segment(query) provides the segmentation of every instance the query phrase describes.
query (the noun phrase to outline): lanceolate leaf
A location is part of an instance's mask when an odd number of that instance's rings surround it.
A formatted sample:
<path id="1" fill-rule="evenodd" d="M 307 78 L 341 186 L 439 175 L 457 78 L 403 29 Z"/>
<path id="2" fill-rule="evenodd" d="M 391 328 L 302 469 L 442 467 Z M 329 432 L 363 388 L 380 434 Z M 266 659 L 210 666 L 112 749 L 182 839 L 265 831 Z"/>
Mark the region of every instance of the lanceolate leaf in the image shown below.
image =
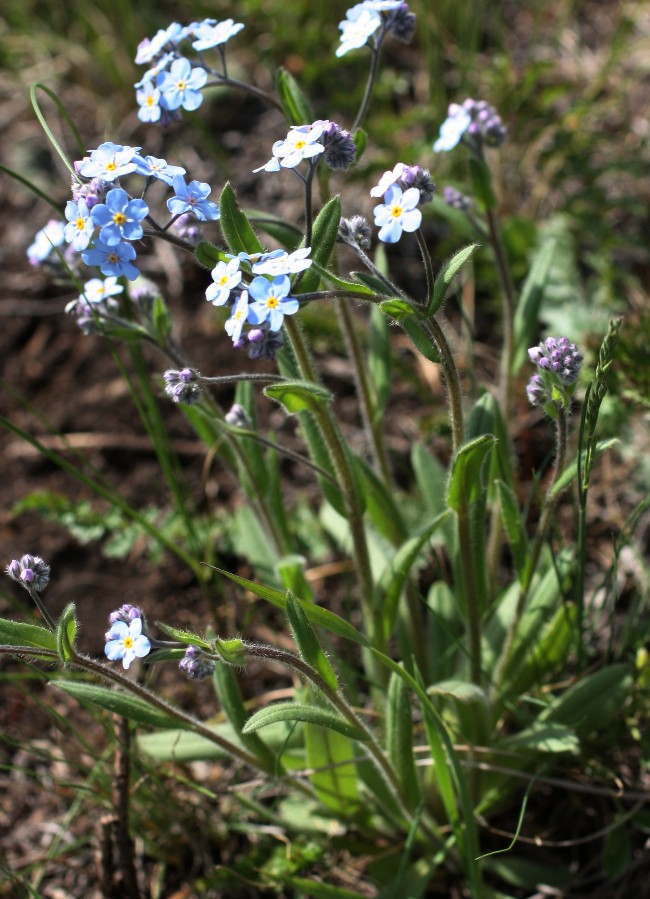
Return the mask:
<path id="1" fill-rule="evenodd" d="M 61 689 L 81 701 L 88 702 L 141 724 L 162 728 L 178 728 L 183 726 L 176 718 L 161 711 L 144 700 L 120 690 L 115 690 L 89 683 L 77 681 L 51 681 L 52 685 Z"/>
<path id="2" fill-rule="evenodd" d="M 74 648 L 77 625 L 74 603 L 69 603 L 63 611 L 57 624 L 56 634 L 57 648 L 62 661 L 66 662 L 71 661 L 74 656 Z"/>
<path id="3" fill-rule="evenodd" d="M 317 605 L 298 599 L 310 622 L 340 636 L 350 640 L 363 646 L 369 646 L 367 639 L 345 620 L 334 613 Z M 282 609 L 286 608 L 287 601 L 286 594 L 274 588 L 259 584 L 214 566 L 208 566 L 263 599 Z"/>
<path id="4" fill-rule="evenodd" d="M 220 227 L 232 253 L 236 254 L 243 252 L 251 254 L 263 252 L 263 247 L 245 215 L 241 210 L 238 204 L 235 193 L 228 182 L 222 190 L 219 203 L 220 211 Z"/>
<path id="5" fill-rule="evenodd" d="M 332 401 L 332 394 L 323 386 L 307 381 L 285 381 L 264 387 L 264 394 L 270 398 L 274 399 L 281 403 L 289 414 L 293 414 L 307 410 L 312 411 Z"/>
<path id="6" fill-rule="evenodd" d="M 483 462 L 495 443 L 494 435 L 486 434 L 464 445 L 459 451 L 454 461 L 448 491 L 448 504 L 452 509 L 459 511 L 463 505 L 468 508 L 470 503 L 477 499 L 483 488 L 481 473 Z"/>
<path id="7" fill-rule="evenodd" d="M 251 733 L 280 721 L 299 721 L 327 728 L 357 740 L 364 741 L 368 738 L 361 730 L 335 713 L 323 708 L 289 702 L 276 704 L 260 710 L 247 721 L 242 733 Z"/>
<path id="8" fill-rule="evenodd" d="M 49 630 L 41 626 L 5 619 L 0 619 L 0 645 L 41 648 L 51 651 L 57 651 L 57 644 L 55 635 Z"/>
<path id="9" fill-rule="evenodd" d="M 327 268 L 333 250 L 337 239 L 341 213 L 341 201 L 339 196 L 335 196 L 327 202 L 320 211 L 313 224 L 311 243 L 312 248 L 311 259 L 321 267 Z M 299 283 L 300 293 L 307 293 L 317 290 L 320 280 L 320 274 L 313 266 L 305 271 Z"/>
<path id="10" fill-rule="evenodd" d="M 291 629 L 302 658 L 305 662 L 317 671 L 330 687 L 335 691 L 338 687 L 338 679 L 321 646 L 316 635 L 311 626 L 303 607 L 292 592 L 288 590 L 286 609 Z"/>
<path id="11" fill-rule="evenodd" d="M 477 244 L 472 244 L 459 251 L 444 263 L 435 280 L 432 294 L 427 311 L 429 315 L 434 315 L 440 308 L 455 277 L 470 258 L 479 245 Z"/>
<path id="12" fill-rule="evenodd" d="M 277 92 L 285 114 L 290 124 L 294 126 L 311 124 L 314 120 L 314 116 L 308 101 L 295 79 L 287 69 L 280 67 L 277 72 L 276 83 Z"/>

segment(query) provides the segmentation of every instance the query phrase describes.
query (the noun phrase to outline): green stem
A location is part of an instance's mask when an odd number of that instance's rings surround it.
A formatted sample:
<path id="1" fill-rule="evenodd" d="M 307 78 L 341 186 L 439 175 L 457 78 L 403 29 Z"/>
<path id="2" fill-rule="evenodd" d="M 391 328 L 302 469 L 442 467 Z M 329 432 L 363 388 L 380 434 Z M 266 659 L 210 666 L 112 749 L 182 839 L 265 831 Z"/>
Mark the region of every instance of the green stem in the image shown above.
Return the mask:
<path id="1" fill-rule="evenodd" d="M 486 215 L 490 241 L 495 257 L 501 287 L 503 302 L 503 351 L 501 360 L 500 385 L 503 412 L 505 420 L 509 419 L 512 402 L 512 374 L 514 354 L 514 320 L 516 303 L 515 292 L 501 231 L 499 221 L 493 209 L 487 208 Z"/>
<path id="2" fill-rule="evenodd" d="M 537 529 L 531 550 L 524 579 L 520 587 L 515 613 L 507 634 L 502 653 L 495 673 L 494 682 L 497 687 L 501 684 L 519 626 L 542 549 L 552 522 L 552 517 L 560 495 L 554 488 L 565 467 L 568 432 L 568 422 L 566 410 L 558 405 L 557 410 L 558 416 L 556 424 L 556 443 L 557 447 L 555 467 L 551 484 L 546 493 Z"/>
<path id="3" fill-rule="evenodd" d="M 381 43 L 379 40 L 371 49 L 372 53 L 371 64 L 362 101 L 358 112 L 351 130 L 353 135 L 362 125 L 368 111 L 372 96 L 373 89 L 377 75 L 380 55 Z"/>
<path id="4" fill-rule="evenodd" d="M 422 321 L 423 327 L 428 330 L 432 341 L 440 353 L 442 367 L 445 374 L 445 381 L 449 399 L 449 409 L 451 422 L 453 451 L 454 455 L 464 442 L 464 423 L 462 403 L 462 392 L 460 378 L 451 347 L 437 318 L 434 316 Z"/>
<path id="5" fill-rule="evenodd" d="M 381 426 L 381 420 L 377 420 L 369 380 L 367 374 L 367 365 L 357 334 L 349 307 L 345 302 L 340 299 L 336 301 L 337 313 L 350 358 L 353 364 L 353 370 L 364 428 L 372 456 L 374 465 L 387 487 L 392 486 L 392 479 Z"/>
<path id="6" fill-rule="evenodd" d="M 361 604 L 368 635 L 372 645 L 383 645 L 382 630 L 379 618 L 374 608 L 374 587 L 363 519 L 363 510 L 354 471 L 334 417 L 329 406 L 317 406 L 313 413 L 329 452 L 341 489 L 345 504 L 352 538 L 356 572 L 361 593 Z M 305 380 L 319 384 L 319 380 L 299 326 L 293 319 L 286 317 L 285 324 L 301 375 Z"/>

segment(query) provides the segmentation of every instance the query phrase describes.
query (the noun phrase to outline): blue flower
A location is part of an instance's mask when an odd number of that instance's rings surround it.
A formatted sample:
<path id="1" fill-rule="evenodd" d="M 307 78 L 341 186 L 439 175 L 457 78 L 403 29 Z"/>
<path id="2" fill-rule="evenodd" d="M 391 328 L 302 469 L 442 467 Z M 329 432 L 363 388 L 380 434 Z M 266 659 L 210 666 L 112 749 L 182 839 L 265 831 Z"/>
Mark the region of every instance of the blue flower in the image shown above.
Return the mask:
<path id="1" fill-rule="evenodd" d="M 262 255 L 259 260 L 252 265 L 252 273 L 257 274 L 263 274 L 275 277 L 301 272 L 311 266 L 312 260 L 307 258 L 311 251 L 311 247 L 298 249 L 289 255 L 285 250 L 279 249 Z"/>
<path id="2" fill-rule="evenodd" d="M 136 92 L 136 100 L 139 106 L 138 117 L 141 121 L 155 123 L 161 118 L 161 109 L 160 105 L 161 93 L 151 80 L 147 80 L 143 84 Z"/>
<path id="3" fill-rule="evenodd" d="M 136 252 L 132 244 L 125 242 L 114 245 L 109 245 L 98 239 L 94 240 L 94 245 L 82 252 L 82 259 L 87 265 L 99 267 L 103 275 L 124 276 L 129 280 L 135 280 L 141 272 L 132 263 L 136 256 Z"/>
<path id="4" fill-rule="evenodd" d="M 161 180 L 171 186 L 174 177 L 177 175 L 184 175 L 186 170 L 179 166 L 170 165 L 163 159 L 157 158 L 150 155 L 146 156 L 137 155 L 134 159 L 136 163 L 136 173 L 151 178 L 155 178 Z"/>
<path id="5" fill-rule="evenodd" d="M 121 659 L 124 669 L 128 669 L 131 663 L 137 657 L 141 658 L 147 655 L 151 649 L 151 644 L 149 640 L 142 632 L 142 618 L 136 617 L 128 624 L 121 620 L 114 623 L 106 635 L 105 655 L 112 661 Z"/>
<path id="6" fill-rule="evenodd" d="M 433 146 L 434 152 L 448 151 L 454 148 L 458 144 L 469 127 L 472 121 L 470 114 L 465 107 L 457 104 L 450 104 L 448 112 L 448 116 L 441 126 L 440 130 L 440 134 Z"/>
<path id="7" fill-rule="evenodd" d="M 118 282 L 116 276 L 112 276 L 105 279 L 95 278 L 88 281 L 84 284 L 83 293 L 78 299 L 83 302 L 99 304 L 112 296 L 122 293 L 124 289 Z"/>
<path id="8" fill-rule="evenodd" d="M 91 219 L 91 215 L 85 199 L 81 198 L 77 203 L 72 200 L 67 202 L 65 210 L 65 215 L 68 222 L 64 229 L 64 236 L 66 241 L 71 244 L 75 250 L 80 251 L 86 248 L 90 242 L 93 235 L 95 226 Z"/>
<path id="9" fill-rule="evenodd" d="M 239 269 L 240 261 L 236 256 L 227 263 L 223 261 L 218 262 L 211 274 L 214 283 L 210 285 L 206 290 L 206 300 L 217 306 L 224 305 L 228 300 L 232 290 L 240 284 L 242 277 L 242 273 Z"/>
<path id="10" fill-rule="evenodd" d="M 101 229 L 99 239 L 110 246 L 118 244 L 123 240 L 136 240 L 141 238 L 144 234 L 140 221 L 147 216 L 149 212 L 147 204 L 142 199 L 131 199 L 125 190 L 117 187 L 108 192 L 105 203 L 94 206 L 91 211 L 92 221 Z"/>
<path id="11" fill-rule="evenodd" d="M 200 91 L 207 81 L 207 73 L 203 68 L 197 67 L 192 68 L 190 61 L 182 57 L 175 60 L 172 64 L 169 71 L 160 73 L 157 77 L 156 87 L 161 91 L 161 105 L 165 108 L 172 111 L 181 107 L 189 111 L 196 110 L 202 103 L 203 97 Z"/>
<path id="12" fill-rule="evenodd" d="M 183 175 L 178 174 L 173 178 L 172 185 L 176 195 L 166 202 L 171 215 L 178 215 L 188 212 L 194 213 L 199 220 L 204 221 L 210 220 L 215 221 L 220 217 L 219 208 L 217 204 L 206 199 L 211 191 L 210 185 L 195 180 L 186 185 Z"/>
<path id="13" fill-rule="evenodd" d="M 225 329 L 235 344 L 240 339 L 242 330 L 249 317 L 250 308 L 249 305 L 249 296 L 247 290 L 243 290 L 236 302 L 231 317 L 225 322 Z"/>
<path id="14" fill-rule="evenodd" d="M 236 23 L 230 18 L 212 25 L 207 22 L 201 23 L 197 26 L 194 33 L 197 39 L 192 43 L 193 48 L 199 52 L 212 48 L 225 43 L 232 37 L 245 27 L 240 23 Z"/>
<path id="15" fill-rule="evenodd" d="M 80 174 L 87 178 L 99 178 L 105 181 L 113 181 L 121 176 L 135 171 L 136 166 L 132 159 L 141 148 L 118 145 L 111 142 L 104 142 L 95 150 L 90 153 L 90 157 L 80 161 L 78 168 Z"/>
<path id="16" fill-rule="evenodd" d="M 145 64 L 155 59 L 169 45 L 174 47 L 182 40 L 185 35 L 185 30 L 179 23 L 173 22 L 165 29 L 160 29 L 152 39 L 145 38 L 138 44 L 137 53 L 135 59 L 136 64 Z"/>
<path id="17" fill-rule="evenodd" d="M 248 317 L 251 324 L 259 324 L 267 320 L 271 331 L 278 331 L 282 327 L 284 315 L 295 314 L 299 308 L 298 300 L 288 296 L 290 288 L 290 280 L 288 276 L 275 277 L 271 282 L 265 276 L 256 276 L 249 286 L 250 295 L 257 301 L 250 306 Z"/>
<path id="18" fill-rule="evenodd" d="M 62 245 L 64 241 L 65 228 L 64 223 L 58 220 L 50 219 L 45 227 L 37 232 L 32 243 L 28 248 L 26 254 L 31 265 L 36 266 L 47 259 L 54 247 L 58 247 Z"/>
<path id="19" fill-rule="evenodd" d="M 422 217 L 420 210 L 416 208 L 420 200 L 420 191 L 416 188 L 410 188 L 404 192 L 396 185 L 391 185 L 384 197 L 384 204 L 374 207 L 375 225 L 381 227 L 378 236 L 380 240 L 389 243 L 395 243 L 400 239 L 402 231 L 411 232 L 415 231 L 420 225 Z"/>
<path id="20" fill-rule="evenodd" d="M 337 57 L 343 56 L 350 50 L 359 48 L 365 45 L 370 37 L 374 34 L 381 25 L 381 18 L 378 11 L 367 7 L 362 2 L 346 11 L 346 19 L 338 23 L 341 31 L 341 43 L 336 52 Z"/>

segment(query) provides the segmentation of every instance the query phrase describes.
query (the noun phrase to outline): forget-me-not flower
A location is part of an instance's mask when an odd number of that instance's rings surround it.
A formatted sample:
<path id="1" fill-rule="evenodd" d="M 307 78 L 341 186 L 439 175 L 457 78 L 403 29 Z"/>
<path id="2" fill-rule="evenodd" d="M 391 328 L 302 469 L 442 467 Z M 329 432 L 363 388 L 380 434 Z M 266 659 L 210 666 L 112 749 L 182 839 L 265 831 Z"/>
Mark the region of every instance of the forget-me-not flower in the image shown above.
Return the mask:
<path id="1" fill-rule="evenodd" d="M 65 215 L 68 222 L 64 229 L 64 236 L 66 241 L 72 245 L 74 249 L 80 252 L 88 246 L 93 236 L 94 232 L 95 226 L 91 218 L 91 213 L 84 198 L 80 198 L 78 202 L 71 200 L 67 202 L 65 210 Z"/>
<path id="2" fill-rule="evenodd" d="M 274 277 L 298 273 L 305 270 L 311 266 L 312 260 L 307 258 L 311 251 L 311 246 L 297 250 L 290 254 L 286 250 L 279 249 L 263 254 L 258 261 L 253 263 L 251 271 L 255 274 L 262 274 Z"/>
<path id="3" fill-rule="evenodd" d="M 200 221 L 215 221 L 219 219 L 220 215 L 218 204 L 208 200 L 208 196 L 211 192 L 211 188 L 208 184 L 193 180 L 187 185 L 182 175 L 177 174 L 171 182 L 176 195 L 166 202 L 171 215 L 178 215 L 188 212 L 194 213 Z"/>
<path id="4" fill-rule="evenodd" d="M 138 117 L 141 121 L 155 123 L 161 118 L 161 110 L 160 103 L 161 95 L 160 91 L 151 80 L 146 80 L 140 88 L 136 90 L 136 100 L 139 106 Z"/>
<path id="5" fill-rule="evenodd" d="M 470 114 L 465 107 L 458 104 L 450 104 L 447 119 L 442 123 L 439 136 L 433 146 L 434 152 L 441 152 L 450 150 L 456 147 L 470 126 L 472 121 Z"/>
<path id="6" fill-rule="evenodd" d="M 227 262 L 221 261 L 217 263 L 211 274 L 214 283 L 210 285 L 206 290 L 206 300 L 217 306 L 224 305 L 228 300 L 233 289 L 237 287 L 240 283 L 242 278 L 242 273 L 239 269 L 240 261 L 236 256 Z"/>
<path id="7" fill-rule="evenodd" d="M 268 320 L 270 331 L 278 331 L 282 326 L 284 316 L 296 313 L 299 308 L 298 300 L 289 296 L 290 286 L 290 280 L 288 276 L 275 277 L 271 282 L 265 276 L 256 276 L 249 286 L 249 292 L 255 301 L 249 306 L 248 319 L 251 324 L 259 324 Z"/>
<path id="8" fill-rule="evenodd" d="M 247 321 L 249 316 L 249 295 L 247 290 L 243 290 L 237 300 L 233 308 L 232 314 L 225 324 L 225 329 L 235 344 L 240 339 L 243 327 Z"/>
<path id="9" fill-rule="evenodd" d="M 200 52 L 220 45 L 225 43 L 232 37 L 245 27 L 243 23 L 235 23 L 231 18 L 211 25 L 208 21 L 201 23 L 195 28 L 194 33 L 196 40 L 193 41 L 192 45 L 194 49 Z"/>
<path id="10" fill-rule="evenodd" d="M 103 143 L 95 150 L 91 152 L 89 157 L 81 161 L 78 166 L 79 173 L 86 178 L 99 178 L 104 181 L 113 181 L 121 176 L 135 171 L 136 166 L 132 159 L 141 148 L 119 145 L 109 141 Z"/>
<path id="11" fill-rule="evenodd" d="M 151 39 L 145 38 L 138 45 L 135 61 L 138 65 L 150 62 L 163 52 L 167 45 L 176 46 L 185 35 L 185 29 L 179 23 L 173 22 L 165 29 L 159 29 L 155 36 Z"/>
<path id="12" fill-rule="evenodd" d="M 103 274 L 109 276 L 124 276 L 129 280 L 134 280 L 141 274 L 133 262 L 136 257 L 136 251 L 131 243 L 123 242 L 113 245 L 108 245 L 98 238 L 96 238 L 92 247 L 82 251 L 82 259 L 88 266 L 98 266 Z"/>
<path id="13" fill-rule="evenodd" d="M 111 276 L 104 279 L 94 278 L 88 281 L 84 285 L 83 292 L 79 299 L 80 301 L 89 303 L 98 304 L 104 301 L 110 297 L 122 293 L 124 289 L 122 285 L 119 284 L 116 276 Z"/>
<path id="14" fill-rule="evenodd" d="M 44 227 L 35 234 L 32 244 L 27 249 L 26 254 L 31 265 L 36 266 L 47 259 L 54 247 L 59 247 L 64 243 L 65 225 L 61 220 L 50 219 Z"/>
<path id="15" fill-rule="evenodd" d="M 100 228 L 100 240 L 110 246 L 118 244 L 123 240 L 136 240 L 141 238 L 144 232 L 140 222 L 148 215 L 149 211 L 147 204 L 141 199 L 131 199 L 125 190 L 116 187 L 108 192 L 105 203 L 95 205 L 91 211 L 92 222 Z"/>
<path id="16" fill-rule="evenodd" d="M 384 197 L 384 204 L 374 207 L 375 225 L 381 227 L 378 236 L 380 240 L 389 243 L 395 243 L 400 239 L 402 231 L 413 232 L 420 226 L 422 215 L 417 206 L 420 200 L 420 191 L 416 188 L 409 188 L 404 193 L 398 185 L 391 185 Z"/>
<path id="17" fill-rule="evenodd" d="M 138 154 L 134 159 L 136 163 L 136 173 L 151 178 L 155 178 L 161 180 L 171 186 L 173 179 L 176 175 L 184 175 L 187 171 L 180 166 L 170 165 L 164 160 L 150 155 L 142 156 Z"/>
<path id="18" fill-rule="evenodd" d="M 207 81 L 207 72 L 201 67 L 192 67 L 190 61 L 183 57 L 175 60 L 168 71 L 162 72 L 157 76 L 156 85 L 161 93 L 161 106 L 172 111 L 181 107 L 189 111 L 196 110 L 202 103 L 203 97 L 200 91 Z"/>
<path id="19" fill-rule="evenodd" d="M 367 7 L 364 3 L 360 3 L 347 10 L 345 19 L 338 24 L 342 33 L 340 46 L 336 49 L 336 56 L 341 57 L 351 50 L 359 48 L 365 45 L 370 37 L 381 27 L 381 18 L 378 11 Z"/>
<path id="20" fill-rule="evenodd" d="M 141 658 L 147 655 L 151 649 L 151 644 L 149 640 L 142 632 L 142 618 L 136 617 L 128 624 L 121 620 L 114 623 L 106 635 L 105 655 L 112 661 L 121 659 L 124 669 L 128 669 L 130 665 L 137 657 Z"/>

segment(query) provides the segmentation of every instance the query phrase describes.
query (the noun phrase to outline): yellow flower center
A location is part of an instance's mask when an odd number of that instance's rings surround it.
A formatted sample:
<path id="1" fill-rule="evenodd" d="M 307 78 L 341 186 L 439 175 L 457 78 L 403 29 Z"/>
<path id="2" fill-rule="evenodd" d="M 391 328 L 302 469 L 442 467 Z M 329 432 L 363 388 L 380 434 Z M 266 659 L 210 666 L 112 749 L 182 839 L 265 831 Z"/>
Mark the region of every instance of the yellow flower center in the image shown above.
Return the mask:
<path id="1" fill-rule="evenodd" d="M 119 226 L 123 225 L 126 221 L 126 216 L 121 212 L 116 212 L 113 216 L 113 222 Z"/>
<path id="2" fill-rule="evenodd" d="M 235 312 L 233 317 L 238 321 L 242 318 L 243 314 L 243 309 L 240 308 Z"/>
<path id="3" fill-rule="evenodd" d="M 153 95 L 149 95 L 146 99 L 146 105 L 150 107 L 154 107 L 155 103 Z"/>
<path id="4" fill-rule="evenodd" d="M 107 256 L 107 261 L 111 263 L 118 263 L 119 259 L 118 255 L 114 252 Z"/>
<path id="5" fill-rule="evenodd" d="M 396 205 L 392 208 L 391 213 L 394 218 L 399 218 L 403 215 L 403 209 L 400 205 Z"/>
<path id="6" fill-rule="evenodd" d="M 225 287 L 228 281 L 228 277 L 227 275 L 223 275 L 218 282 L 220 287 Z"/>
<path id="7" fill-rule="evenodd" d="M 176 84 L 177 90 L 182 91 L 186 89 L 187 82 L 183 80 L 179 80 Z"/>
<path id="8" fill-rule="evenodd" d="M 79 230 L 83 230 L 85 225 L 85 221 L 82 217 L 78 217 L 76 220 L 76 228 Z"/>
<path id="9" fill-rule="evenodd" d="M 304 140 L 298 140 L 295 145 L 296 149 L 301 149 L 305 147 L 306 145 L 306 141 Z"/>
<path id="10" fill-rule="evenodd" d="M 113 161 L 110 162 L 106 164 L 106 171 L 109 172 L 114 172 L 117 168 L 117 164 Z"/>
<path id="11" fill-rule="evenodd" d="M 123 641 L 123 645 L 126 650 L 128 650 L 132 648 L 134 644 L 134 639 L 130 636 L 126 636 Z"/>
<path id="12" fill-rule="evenodd" d="M 275 309 L 279 304 L 279 299 L 275 296 L 269 296 L 266 301 L 266 304 L 269 309 Z"/>

